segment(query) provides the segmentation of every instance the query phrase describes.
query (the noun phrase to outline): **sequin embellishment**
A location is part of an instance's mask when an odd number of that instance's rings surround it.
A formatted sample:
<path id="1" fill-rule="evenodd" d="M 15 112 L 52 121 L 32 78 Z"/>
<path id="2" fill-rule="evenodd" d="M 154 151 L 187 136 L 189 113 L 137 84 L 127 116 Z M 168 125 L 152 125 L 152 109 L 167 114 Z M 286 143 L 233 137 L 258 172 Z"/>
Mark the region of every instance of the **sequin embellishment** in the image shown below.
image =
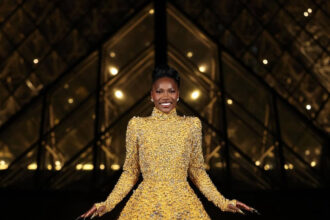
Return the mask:
<path id="1" fill-rule="evenodd" d="M 104 202 L 96 203 L 97 207 L 105 204 L 106 208 L 100 216 L 112 210 L 130 191 L 136 183 L 140 174 L 142 174 L 143 179 L 126 204 L 119 216 L 119 220 L 132 219 L 197 219 L 210 219 L 201 202 L 188 183 L 187 177 L 191 178 L 192 182 L 196 185 L 207 198 L 223 211 L 228 211 L 227 205 L 231 200 L 226 199 L 217 189 L 204 169 L 204 161 L 202 149 L 202 127 L 200 119 L 196 117 L 186 116 L 182 117 L 178 115 L 175 108 L 168 113 L 163 112 L 154 107 L 151 115 L 147 117 L 135 117 L 131 118 L 128 124 L 126 134 L 126 156 L 123 168 L 123 172 L 114 188 L 107 198 Z"/>

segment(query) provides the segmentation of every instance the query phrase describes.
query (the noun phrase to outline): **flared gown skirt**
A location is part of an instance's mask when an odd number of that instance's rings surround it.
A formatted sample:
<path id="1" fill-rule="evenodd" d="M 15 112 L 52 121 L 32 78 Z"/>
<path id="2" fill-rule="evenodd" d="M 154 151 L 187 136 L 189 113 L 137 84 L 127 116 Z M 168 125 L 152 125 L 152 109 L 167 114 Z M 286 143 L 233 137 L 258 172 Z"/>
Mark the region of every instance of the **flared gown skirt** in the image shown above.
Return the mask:
<path id="1" fill-rule="evenodd" d="M 200 200 L 195 193 L 186 180 L 180 181 L 151 181 L 143 180 L 139 185 L 136 190 L 134 190 L 132 195 L 126 204 L 119 216 L 119 220 L 131 220 L 135 219 L 140 220 L 156 219 L 163 220 L 184 219 L 195 220 L 209 220 L 210 218 L 206 212 Z"/>

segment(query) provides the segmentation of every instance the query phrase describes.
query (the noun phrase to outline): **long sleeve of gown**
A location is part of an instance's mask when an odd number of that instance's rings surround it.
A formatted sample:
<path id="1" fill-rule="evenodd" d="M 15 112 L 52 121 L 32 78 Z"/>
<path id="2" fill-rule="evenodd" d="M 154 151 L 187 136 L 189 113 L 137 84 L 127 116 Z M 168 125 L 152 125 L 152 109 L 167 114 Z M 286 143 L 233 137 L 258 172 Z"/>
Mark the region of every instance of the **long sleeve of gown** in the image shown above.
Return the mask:
<path id="1" fill-rule="evenodd" d="M 95 204 L 97 208 L 103 205 L 106 207 L 104 211 L 98 214 L 101 216 L 106 213 L 111 211 L 131 190 L 136 183 L 138 179 L 140 172 L 138 157 L 138 148 L 137 144 L 136 125 L 136 117 L 132 117 L 129 121 L 126 132 L 126 156 L 125 161 L 123 167 L 123 171 L 118 181 L 112 191 L 104 202 L 97 203 Z"/>
<path id="2" fill-rule="evenodd" d="M 236 205 L 234 200 L 228 200 L 218 191 L 216 187 L 212 182 L 209 176 L 206 172 L 204 166 L 204 161 L 202 149 L 202 127 L 200 119 L 196 117 L 192 117 L 193 131 L 193 135 L 192 140 L 193 138 L 192 144 L 193 142 L 192 150 L 189 167 L 188 172 L 189 176 L 192 181 L 199 189 L 205 196 L 208 200 L 212 202 L 223 211 L 229 211 L 228 206 L 229 203 Z"/>

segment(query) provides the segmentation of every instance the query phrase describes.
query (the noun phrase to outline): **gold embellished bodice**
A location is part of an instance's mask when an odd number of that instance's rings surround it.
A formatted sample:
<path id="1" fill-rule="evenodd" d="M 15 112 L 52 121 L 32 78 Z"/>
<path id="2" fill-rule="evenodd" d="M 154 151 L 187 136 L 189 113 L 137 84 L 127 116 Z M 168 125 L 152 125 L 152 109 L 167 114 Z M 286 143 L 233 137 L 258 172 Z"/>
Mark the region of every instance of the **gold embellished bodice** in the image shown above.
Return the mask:
<path id="1" fill-rule="evenodd" d="M 165 113 L 154 107 L 151 115 L 147 117 L 132 117 L 128 124 L 126 135 L 126 156 L 123 168 L 123 172 L 113 190 L 104 202 L 95 204 L 98 208 L 102 205 L 106 206 L 105 210 L 101 215 L 112 210 L 129 192 L 136 183 L 141 172 L 143 180 L 127 203 L 120 215 L 119 219 L 209 219 L 199 199 L 188 184 L 187 177 L 191 178 L 192 182 L 198 187 L 205 196 L 223 211 L 228 211 L 227 205 L 232 201 L 228 200 L 221 195 L 210 179 L 204 168 L 204 162 L 202 150 L 202 128 L 200 119 L 196 117 L 178 116 L 175 108 L 168 113 Z"/>

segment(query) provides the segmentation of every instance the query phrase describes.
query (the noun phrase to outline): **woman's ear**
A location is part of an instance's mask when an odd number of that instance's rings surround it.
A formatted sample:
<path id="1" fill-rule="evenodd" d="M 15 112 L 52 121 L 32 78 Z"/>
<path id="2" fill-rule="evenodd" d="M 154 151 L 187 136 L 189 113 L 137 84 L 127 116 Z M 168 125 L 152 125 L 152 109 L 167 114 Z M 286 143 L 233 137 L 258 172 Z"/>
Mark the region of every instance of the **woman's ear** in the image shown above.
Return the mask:
<path id="1" fill-rule="evenodd" d="M 153 90 L 152 88 L 150 91 L 150 99 L 154 99 L 153 98 L 152 94 Z"/>

